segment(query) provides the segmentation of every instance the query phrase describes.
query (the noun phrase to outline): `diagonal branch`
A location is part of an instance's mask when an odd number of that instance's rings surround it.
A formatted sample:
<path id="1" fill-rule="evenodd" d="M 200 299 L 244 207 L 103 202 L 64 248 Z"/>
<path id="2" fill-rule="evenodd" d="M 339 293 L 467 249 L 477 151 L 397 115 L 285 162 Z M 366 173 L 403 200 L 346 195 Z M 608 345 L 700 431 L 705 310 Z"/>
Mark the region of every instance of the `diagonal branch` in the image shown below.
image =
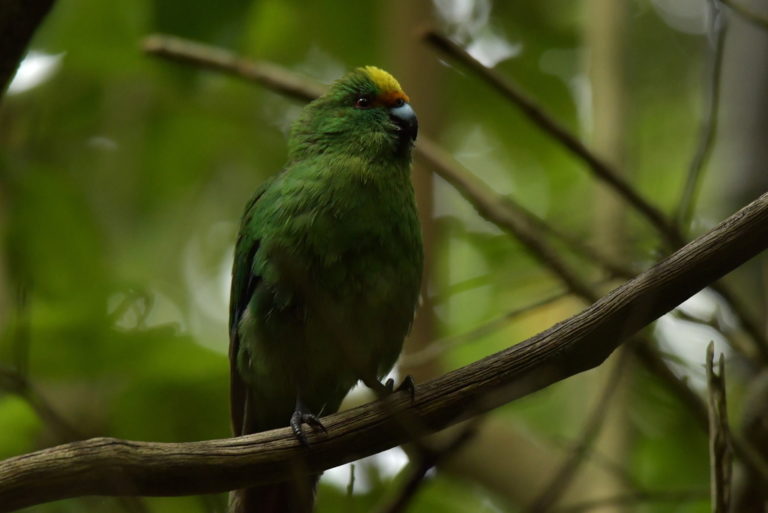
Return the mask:
<path id="1" fill-rule="evenodd" d="M 454 164 L 451 159 L 438 145 L 427 139 L 422 139 L 416 149 L 416 155 L 428 161 L 432 169 L 453 186 L 478 212 L 484 218 L 518 239 L 538 260 L 544 264 L 575 294 L 590 301 L 594 300 L 596 296 L 588 282 L 578 274 L 572 271 L 560 257 L 551 245 L 542 239 L 530 223 L 510 208 L 508 200 L 497 194 L 481 180 Z"/>
<path id="2" fill-rule="evenodd" d="M 42 396 L 34 385 L 25 377 L 11 369 L 0 365 L 0 390 L 15 394 L 26 401 L 44 423 L 48 425 L 60 441 L 72 441 L 80 439 L 83 435 L 68 421 L 61 416 L 51 404 Z"/>
<path id="3" fill-rule="evenodd" d="M 435 143 L 422 137 L 416 147 L 417 157 L 424 159 L 433 171 L 452 185 L 483 217 L 516 237 L 574 293 L 589 302 L 593 302 L 598 296 L 591 285 L 570 269 L 548 242 L 539 235 L 540 228 L 524 212 L 520 206 L 515 206 L 510 199 L 499 195 L 480 179 L 465 170 Z M 157 35 L 145 39 L 144 49 L 151 54 L 220 71 L 259 83 L 273 91 L 306 101 L 312 99 L 322 92 L 323 88 L 284 69 L 268 62 L 243 59 L 225 50 L 171 36 Z M 706 405 L 689 386 L 669 369 L 649 342 L 634 344 L 634 350 L 644 365 L 668 385 L 690 410 L 705 428 L 707 420 Z M 728 291 L 717 285 L 713 286 L 733 308 L 754 340 L 762 340 L 757 325 L 745 314 L 745 310 Z M 753 453 L 733 438 L 735 453 L 768 482 L 768 474 L 762 461 L 751 457 Z M 768 349 L 768 345 L 756 344 L 758 351 Z M 601 262 L 607 270 L 611 267 Z"/>
<path id="4" fill-rule="evenodd" d="M 557 230 L 510 198 L 503 198 L 491 191 L 489 187 L 455 164 L 449 156 L 428 138 L 420 137 L 416 147 L 416 154 L 428 163 L 432 170 L 455 187 L 480 211 L 484 205 L 496 204 L 489 210 L 490 220 L 521 238 L 529 240 L 534 247 L 533 252 L 558 265 L 558 259 L 551 250 L 545 248 L 539 233 L 547 233 L 564 241 L 577 253 L 598 264 L 615 276 L 627 278 L 635 274 L 620 263 L 613 260 L 583 243 L 576 238 Z M 299 101 L 310 101 L 323 93 L 326 88 L 314 82 L 304 79 L 280 66 L 268 62 L 242 58 L 224 49 L 172 36 L 157 34 L 144 39 L 143 48 L 149 54 L 178 62 L 221 72 L 258 83 L 270 90 Z M 576 283 L 577 277 L 565 276 L 565 282 L 571 281 L 576 290 L 585 290 L 585 284 Z"/>
<path id="5" fill-rule="evenodd" d="M 517 106 L 536 124 L 589 166 L 595 176 L 610 186 L 634 208 L 646 217 L 672 248 L 680 247 L 685 241 L 677 226 L 669 221 L 664 214 L 649 203 L 628 183 L 623 180 L 617 172 L 588 149 L 581 141 L 568 131 L 538 105 L 524 94 L 512 83 L 493 70 L 488 68 L 468 54 L 465 50 L 442 35 L 433 31 L 428 31 L 423 35 L 426 41 L 461 62 Z M 744 355 L 751 359 L 759 358 L 768 363 L 768 340 L 763 330 L 731 290 L 721 283 L 715 283 L 712 287 L 728 302 L 745 330 L 755 342 L 752 354 Z"/>
<path id="6" fill-rule="evenodd" d="M 589 285 L 577 275 L 569 271 L 557 254 L 540 235 L 543 230 L 559 237 L 560 233 L 551 229 L 545 229 L 546 224 L 509 198 L 498 195 L 482 181 L 455 164 L 449 156 L 434 142 L 422 137 L 416 145 L 416 154 L 428 163 L 433 171 L 447 181 L 469 201 L 482 216 L 517 237 L 572 290 L 583 297 L 587 297 Z M 272 91 L 303 101 L 309 101 L 321 94 L 325 89 L 316 83 L 269 62 L 244 59 L 226 50 L 173 36 L 155 35 L 144 39 L 143 48 L 147 53 L 175 61 L 218 71 L 258 83 Z M 754 347 L 746 358 L 768 360 L 768 342 L 761 328 L 748 312 L 744 304 L 723 284 L 714 284 L 713 287 L 729 304 L 754 342 Z M 592 251 L 592 260 L 617 277 L 627 277 L 628 270 Z M 571 238 L 562 239 L 580 253 L 590 255 L 589 249 L 573 247 Z M 675 248 L 683 243 L 679 239 L 675 239 Z"/>
<path id="7" fill-rule="evenodd" d="M 202 68 L 214 70 L 262 84 L 267 89 L 278 92 L 283 95 L 301 101 L 310 101 L 323 94 L 325 88 L 312 81 L 303 79 L 282 67 L 273 64 L 269 62 L 242 58 L 226 50 L 212 46 L 185 39 L 157 34 L 145 38 L 142 44 L 142 49 L 147 53 L 185 64 L 191 64 Z"/>
<path id="8" fill-rule="evenodd" d="M 561 466 L 550 481 L 525 510 L 526 513 L 544 513 L 552 509 L 566 491 L 590 450 L 593 443 L 599 434 L 605 420 L 607 412 L 619 383 L 625 372 L 627 353 L 625 351 L 620 353 L 618 359 L 613 368 L 606 384 L 602 388 L 602 392 L 579 437 L 579 443 L 575 445 L 575 450 L 563 462 Z"/>
<path id="9" fill-rule="evenodd" d="M 54 500 L 83 495 L 177 495 L 213 493 L 287 478 L 293 471 L 292 461 L 301 460 L 308 472 L 316 472 L 360 458 L 408 441 L 397 420 L 376 402 L 324 418 L 328 435 L 310 435 L 310 447 L 303 447 L 286 428 L 230 439 L 185 443 L 157 443 L 98 438 L 59 446 L 0 461 L 0 513 Z M 768 192 L 703 235 L 647 271 L 630 280 L 577 315 L 521 343 L 418 386 L 413 401 L 404 394 L 395 394 L 386 399 L 391 409 L 416 415 L 430 431 L 438 430 L 521 397 L 602 363 L 620 343 L 719 277 L 741 265 L 768 247 Z"/>
<path id="10" fill-rule="evenodd" d="M 610 186 L 649 221 L 674 246 L 679 246 L 682 238 L 675 226 L 668 221 L 662 212 L 648 202 L 612 168 L 593 153 L 576 137 L 560 124 L 541 107 L 523 93 L 518 87 L 495 71 L 483 65 L 458 45 L 439 33 L 429 30 L 423 36 L 426 41 L 441 51 L 449 55 L 469 68 L 506 98 L 513 102 L 527 117 L 543 130 L 554 137 L 562 145 L 586 164 L 595 176 Z"/>
<path id="11" fill-rule="evenodd" d="M 476 417 L 457 435 L 443 447 L 422 452 L 416 461 L 411 463 L 408 478 L 398 494 L 388 503 L 376 510 L 380 513 L 400 513 L 405 512 L 415 496 L 424 483 L 429 471 L 447 458 L 454 454 L 466 444 L 476 433 L 476 425 L 482 417 Z"/>

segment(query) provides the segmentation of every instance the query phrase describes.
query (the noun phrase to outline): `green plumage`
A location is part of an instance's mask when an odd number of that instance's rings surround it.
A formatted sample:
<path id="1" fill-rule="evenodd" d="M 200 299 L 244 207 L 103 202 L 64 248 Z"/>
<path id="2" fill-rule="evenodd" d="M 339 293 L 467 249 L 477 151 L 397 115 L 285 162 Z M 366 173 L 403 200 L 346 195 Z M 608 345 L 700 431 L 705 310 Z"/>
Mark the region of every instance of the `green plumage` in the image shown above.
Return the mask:
<path id="1" fill-rule="evenodd" d="M 236 246 L 231 296 L 230 323 L 233 427 L 236 435 L 287 426 L 299 400 L 313 414 L 335 413 L 347 392 L 363 375 L 380 380 L 394 365 L 412 321 L 419 292 L 422 264 L 422 245 L 410 174 L 411 147 L 415 129 L 394 115 L 403 101 L 386 92 L 364 67 L 335 82 L 327 94 L 306 106 L 292 130 L 289 141 L 289 162 L 284 171 L 265 184 L 247 205 Z M 274 511 L 295 511 L 283 505 Z M 258 511 L 272 511 L 262 505 Z"/>

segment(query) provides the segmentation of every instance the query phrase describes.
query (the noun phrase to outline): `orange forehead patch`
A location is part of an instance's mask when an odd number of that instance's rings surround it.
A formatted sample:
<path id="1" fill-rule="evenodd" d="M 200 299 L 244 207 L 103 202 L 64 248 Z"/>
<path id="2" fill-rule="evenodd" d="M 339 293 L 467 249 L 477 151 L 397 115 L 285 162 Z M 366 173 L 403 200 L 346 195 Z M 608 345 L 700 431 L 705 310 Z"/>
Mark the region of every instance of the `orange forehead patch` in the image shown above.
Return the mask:
<path id="1" fill-rule="evenodd" d="M 373 105 L 383 105 L 387 107 L 393 106 L 397 104 L 398 100 L 402 100 L 404 102 L 409 102 L 409 98 L 404 92 L 401 91 L 397 92 L 392 92 L 382 93 L 377 96 L 373 101 Z"/>
<path id="2" fill-rule="evenodd" d="M 397 80 L 390 74 L 380 68 L 373 66 L 366 66 L 361 68 L 376 85 L 379 91 L 379 95 L 374 100 L 374 104 L 382 104 L 386 106 L 393 106 L 398 100 L 402 100 L 409 103 L 409 97 L 405 94 Z"/>

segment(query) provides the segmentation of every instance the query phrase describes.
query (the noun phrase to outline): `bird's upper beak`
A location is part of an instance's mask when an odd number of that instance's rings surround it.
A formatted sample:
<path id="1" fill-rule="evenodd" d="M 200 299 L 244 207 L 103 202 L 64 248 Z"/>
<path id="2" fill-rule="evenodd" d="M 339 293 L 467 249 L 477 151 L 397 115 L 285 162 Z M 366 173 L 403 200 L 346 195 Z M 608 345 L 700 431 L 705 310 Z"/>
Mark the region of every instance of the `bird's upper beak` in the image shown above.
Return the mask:
<path id="1" fill-rule="evenodd" d="M 403 135 L 407 135 L 412 141 L 416 139 L 418 128 L 418 121 L 415 113 L 410 104 L 406 102 L 397 107 L 393 107 L 389 110 L 391 119 L 399 128 L 403 133 Z"/>

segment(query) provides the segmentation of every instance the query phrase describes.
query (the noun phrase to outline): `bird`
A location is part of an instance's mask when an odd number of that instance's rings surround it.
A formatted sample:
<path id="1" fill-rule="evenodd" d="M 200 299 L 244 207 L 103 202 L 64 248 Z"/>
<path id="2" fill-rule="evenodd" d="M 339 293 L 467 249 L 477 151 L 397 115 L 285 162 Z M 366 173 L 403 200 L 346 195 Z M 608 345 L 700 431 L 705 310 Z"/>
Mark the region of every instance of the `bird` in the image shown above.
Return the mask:
<path id="1" fill-rule="evenodd" d="M 377 384 L 394 366 L 413 321 L 421 284 L 423 260 L 422 238 L 411 177 L 412 150 L 418 131 L 418 120 L 408 97 L 394 76 L 373 65 L 352 70 L 331 85 L 326 93 L 305 106 L 289 132 L 287 162 L 282 171 L 262 185 L 246 205 L 235 247 L 230 298 L 229 334 L 231 421 L 235 436 L 289 426 L 302 444 L 308 444 L 304 425 L 314 432 L 325 430 L 319 416 L 336 412 L 346 394 L 360 380 Z M 242 489 L 232 493 L 230 510 L 236 513 L 311 513 L 318 476 L 298 474 L 294 479 Z"/>

